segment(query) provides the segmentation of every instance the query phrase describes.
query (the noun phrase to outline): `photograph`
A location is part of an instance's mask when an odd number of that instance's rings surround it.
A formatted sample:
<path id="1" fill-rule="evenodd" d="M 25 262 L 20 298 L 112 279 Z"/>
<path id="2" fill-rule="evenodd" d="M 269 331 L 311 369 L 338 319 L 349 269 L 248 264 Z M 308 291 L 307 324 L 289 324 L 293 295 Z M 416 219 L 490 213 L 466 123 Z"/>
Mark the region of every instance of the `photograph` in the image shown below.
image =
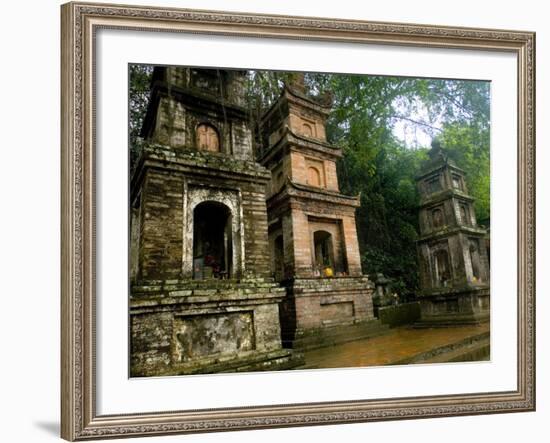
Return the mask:
<path id="1" fill-rule="evenodd" d="M 173 5 L 146 5 L 71 3 L 61 5 L 60 26 L 60 254 L 60 435 L 67 441 L 231 431 L 257 431 L 267 435 L 276 428 L 391 422 L 396 431 L 419 418 L 447 431 L 451 418 L 536 410 L 535 269 L 536 241 L 535 94 L 535 25 L 523 28 L 492 14 L 472 15 L 470 8 L 454 8 L 450 17 L 434 14 L 377 16 L 374 4 L 363 10 L 355 2 L 346 13 L 323 3 L 300 11 L 277 3 L 278 11 L 252 5 L 244 10 Z M 383 439 L 389 428 L 375 426 Z M 450 432 L 462 441 L 468 436 Z"/>
<path id="2" fill-rule="evenodd" d="M 483 80 L 225 68 L 219 67 L 136 64 L 128 64 L 128 199 L 129 377 L 151 377 L 263 371 L 290 371 L 394 365 L 435 364 L 491 361 L 490 343 L 491 81 Z"/>

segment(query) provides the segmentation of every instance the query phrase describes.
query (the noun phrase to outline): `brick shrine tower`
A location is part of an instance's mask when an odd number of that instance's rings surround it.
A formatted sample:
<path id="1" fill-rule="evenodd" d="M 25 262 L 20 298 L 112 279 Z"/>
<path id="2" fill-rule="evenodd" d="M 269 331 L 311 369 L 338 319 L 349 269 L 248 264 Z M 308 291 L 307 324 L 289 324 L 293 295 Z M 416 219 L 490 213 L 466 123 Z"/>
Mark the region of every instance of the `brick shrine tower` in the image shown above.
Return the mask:
<path id="1" fill-rule="evenodd" d="M 283 344 L 295 348 L 313 348 L 370 336 L 382 329 L 373 316 L 372 296 L 374 285 L 362 273 L 355 221 L 355 210 L 360 205 L 359 198 L 344 195 L 339 192 L 335 161 L 342 155 L 342 151 L 326 142 L 325 126 L 331 109 L 327 97 L 313 98 L 306 93 L 302 74 L 296 74 L 296 81 L 285 86 L 279 98 L 262 117 L 260 130 L 263 149 L 259 157 L 259 162 L 271 171 L 271 180 L 267 193 L 267 204 L 269 228 L 269 244 L 273 277 L 287 289 L 287 294 L 281 306 L 281 320 Z"/>
<path id="2" fill-rule="evenodd" d="M 282 348 L 279 314 L 279 304 L 286 293 L 270 276 L 265 188 L 271 176 L 267 170 L 255 162 L 249 118 L 244 106 L 244 71 L 166 67 L 156 67 L 153 74 L 150 100 L 142 131 L 145 141 L 131 181 L 130 278 L 131 376 L 139 376 L 288 369 L 301 363 L 300 356 Z"/>
<path id="3" fill-rule="evenodd" d="M 477 225 L 473 204 L 474 200 L 467 192 L 465 173 L 448 158 L 438 141 L 434 141 L 429 152 L 430 160 L 425 164 L 422 174 L 416 179 L 421 198 L 419 213 L 420 236 L 417 245 L 419 259 L 421 292 L 419 298 L 421 305 L 421 319 L 418 326 L 466 324 L 483 322 L 489 320 L 490 304 L 490 276 L 488 252 L 486 246 L 486 231 Z"/>

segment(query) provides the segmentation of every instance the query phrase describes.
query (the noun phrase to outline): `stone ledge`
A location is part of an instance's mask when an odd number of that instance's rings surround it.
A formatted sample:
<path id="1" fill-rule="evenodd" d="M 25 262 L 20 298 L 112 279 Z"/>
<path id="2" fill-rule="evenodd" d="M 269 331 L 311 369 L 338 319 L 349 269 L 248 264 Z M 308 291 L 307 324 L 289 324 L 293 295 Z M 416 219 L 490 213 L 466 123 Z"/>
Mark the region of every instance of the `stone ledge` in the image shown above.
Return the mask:
<path id="1" fill-rule="evenodd" d="M 221 296 L 232 293 L 241 295 L 252 294 L 282 294 L 285 290 L 276 283 L 262 279 L 254 280 L 188 280 L 154 280 L 142 281 L 132 285 L 131 289 L 132 299 L 167 297 L 213 296 Z"/>
<path id="2" fill-rule="evenodd" d="M 219 373 L 226 372 L 265 371 L 292 369 L 303 364 L 304 360 L 303 355 L 286 349 L 265 352 L 251 351 L 227 355 L 223 355 L 204 358 L 185 363 L 173 363 L 163 368 L 155 368 L 154 371 L 136 365 L 132 367 L 132 377 L 155 376 L 164 376 Z"/>
<path id="3" fill-rule="evenodd" d="M 440 327 L 444 328 L 449 327 L 453 327 L 467 325 L 476 325 L 489 322 L 490 318 L 490 314 L 488 310 L 487 312 L 481 312 L 463 313 L 444 315 L 443 314 L 439 315 L 422 316 L 420 320 L 413 325 L 413 328 L 429 328 Z"/>
<path id="4" fill-rule="evenodd" d="M 432 241 L 437 239 L 449 237 L 451 235 L 462 233 L 469 235 L 478 236 L 483 236 L 487 233 L 485 229 L 478 227 L 469 226 L 463 225 L 456 225 L 454 226 L 446 226 L 439 229 L 431 232 L 420 237 L 417 240 L 418 243 L 423 243 Z"/>
<path id="5" fill-rule="evenodd" d="M 130 298 L 130 308 L 132 311 L 142 308 L 152 308 L 164 306 L 174 306 L 179 305 L 183 306 L 213 304 L 219 306 L 233 306 L 236 302 L 239 306 L 243 305 L 269 304 L 281 302 L 285 295 L 284 291 L 260 293 L 256 292 L 245 294 L 234 292 L 223 292 L 199 296 L 192 295 L 177 297 L 163 295 L 161 294 L 153 297 L 149 296 L 142 298 Z"/>
<path id="6" fill-rule="evenodd" d="M 470 358 L 471 351 L 485 351 L 489 352 L 490 348 L 490 332 L 487 331 L 482 333 L 465 338 L 446 345 L 434 348 L 429 351 L 420 353 L 412 356 L 401 359 L 391 363 L 393 365 L 415 364 L 422 363 L 438 363 L 464 361 L 472 361 L 487 360 L 484 358 Z M 474 352 L 475 356 L 478 357 L 477 352 Z"/>
<path id="7" fill-rule="evenodd" d="M 252 160 L 238 159 L 227 154 L 202 151 L 192 148 L 183 148 L 176 150 L 164 145 L 147 143 L 145 142 L 142 147 L 142 152 L 132 179 L 132 186 L 134 188 L 142 174 L 142 170 L 148 167 L 156 167 L 176 171 L 180 170 L 190 174 L 198 173 L 202 170 L 217 175 L 227 174 L 232 177 L 248 176 L 252 177 L 256 180 L 268 181 L 271 177 L 270 172 L 265 168 Z"/>
<path id="8" fill-rule="evenodd" d="M 464 284 L 466 285 L 446 288 L 440 288 L 424 290 L 417 294 L 419 300 L 434 299 L 438 300 L 443 300 L 448 297 L 462 296 L 472 294 L 479 296 L 490 296 L 490 287 L 486 284 L 482 285 Z"/>
<path id="9" fill-rule="evenodd" d="M 349 291 L 354 291 L 374 290 L 374 283 L 370 281 L 367 277 L 331 277 L 329 278 L 298 278 L 285 282 L 285 286 L 292 290 L 292 295 L 297 296 L 301 296 L 316 295 L 324 293 L 333 293 L 336 295 L 339 293 Z"/>

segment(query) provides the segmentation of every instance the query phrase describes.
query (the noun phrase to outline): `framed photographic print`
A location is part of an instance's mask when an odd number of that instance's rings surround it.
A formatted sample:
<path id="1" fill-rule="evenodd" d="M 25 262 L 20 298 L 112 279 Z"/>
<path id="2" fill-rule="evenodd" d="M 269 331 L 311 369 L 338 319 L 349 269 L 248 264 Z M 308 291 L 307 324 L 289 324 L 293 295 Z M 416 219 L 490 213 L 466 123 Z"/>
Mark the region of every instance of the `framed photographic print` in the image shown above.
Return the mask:
<path id="1" fill-rule="evenodd" d="M 62 437 L 69 440 L 357 422 L 535 410 L 534 178 L 534 33 L 526 32 L 97 4 L 71 3 L 62 6 Z"/>

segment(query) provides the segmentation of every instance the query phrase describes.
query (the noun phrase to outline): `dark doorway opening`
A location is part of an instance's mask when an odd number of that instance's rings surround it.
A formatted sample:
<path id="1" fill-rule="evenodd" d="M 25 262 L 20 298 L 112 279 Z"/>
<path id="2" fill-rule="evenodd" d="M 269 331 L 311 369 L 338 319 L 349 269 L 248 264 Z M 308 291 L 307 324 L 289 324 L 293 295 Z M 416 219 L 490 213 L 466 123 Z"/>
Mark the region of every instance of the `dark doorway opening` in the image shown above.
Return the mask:
<path id="1" fill-rule="evenodd" d="M 208 201 L 198 204 L 194 210 L 193 243 L 193 275 L 194 279 L 229 278 L 233 277 L 233 267 L 232 258 L 233 252 L 232 237 L 232 216 L 231 211 L 226 205 L 216 202 Z"/>
<path id="2" fill-rule="evenodd" d="M 320 230 L 321 231 L 315 231 L 313 235 L 315 258 L 315 268 L 321 275 L 328 276 L 332 276 L 334 269 L 334 256 L 332 240 L 332 236 L 329 232 Z"/>

